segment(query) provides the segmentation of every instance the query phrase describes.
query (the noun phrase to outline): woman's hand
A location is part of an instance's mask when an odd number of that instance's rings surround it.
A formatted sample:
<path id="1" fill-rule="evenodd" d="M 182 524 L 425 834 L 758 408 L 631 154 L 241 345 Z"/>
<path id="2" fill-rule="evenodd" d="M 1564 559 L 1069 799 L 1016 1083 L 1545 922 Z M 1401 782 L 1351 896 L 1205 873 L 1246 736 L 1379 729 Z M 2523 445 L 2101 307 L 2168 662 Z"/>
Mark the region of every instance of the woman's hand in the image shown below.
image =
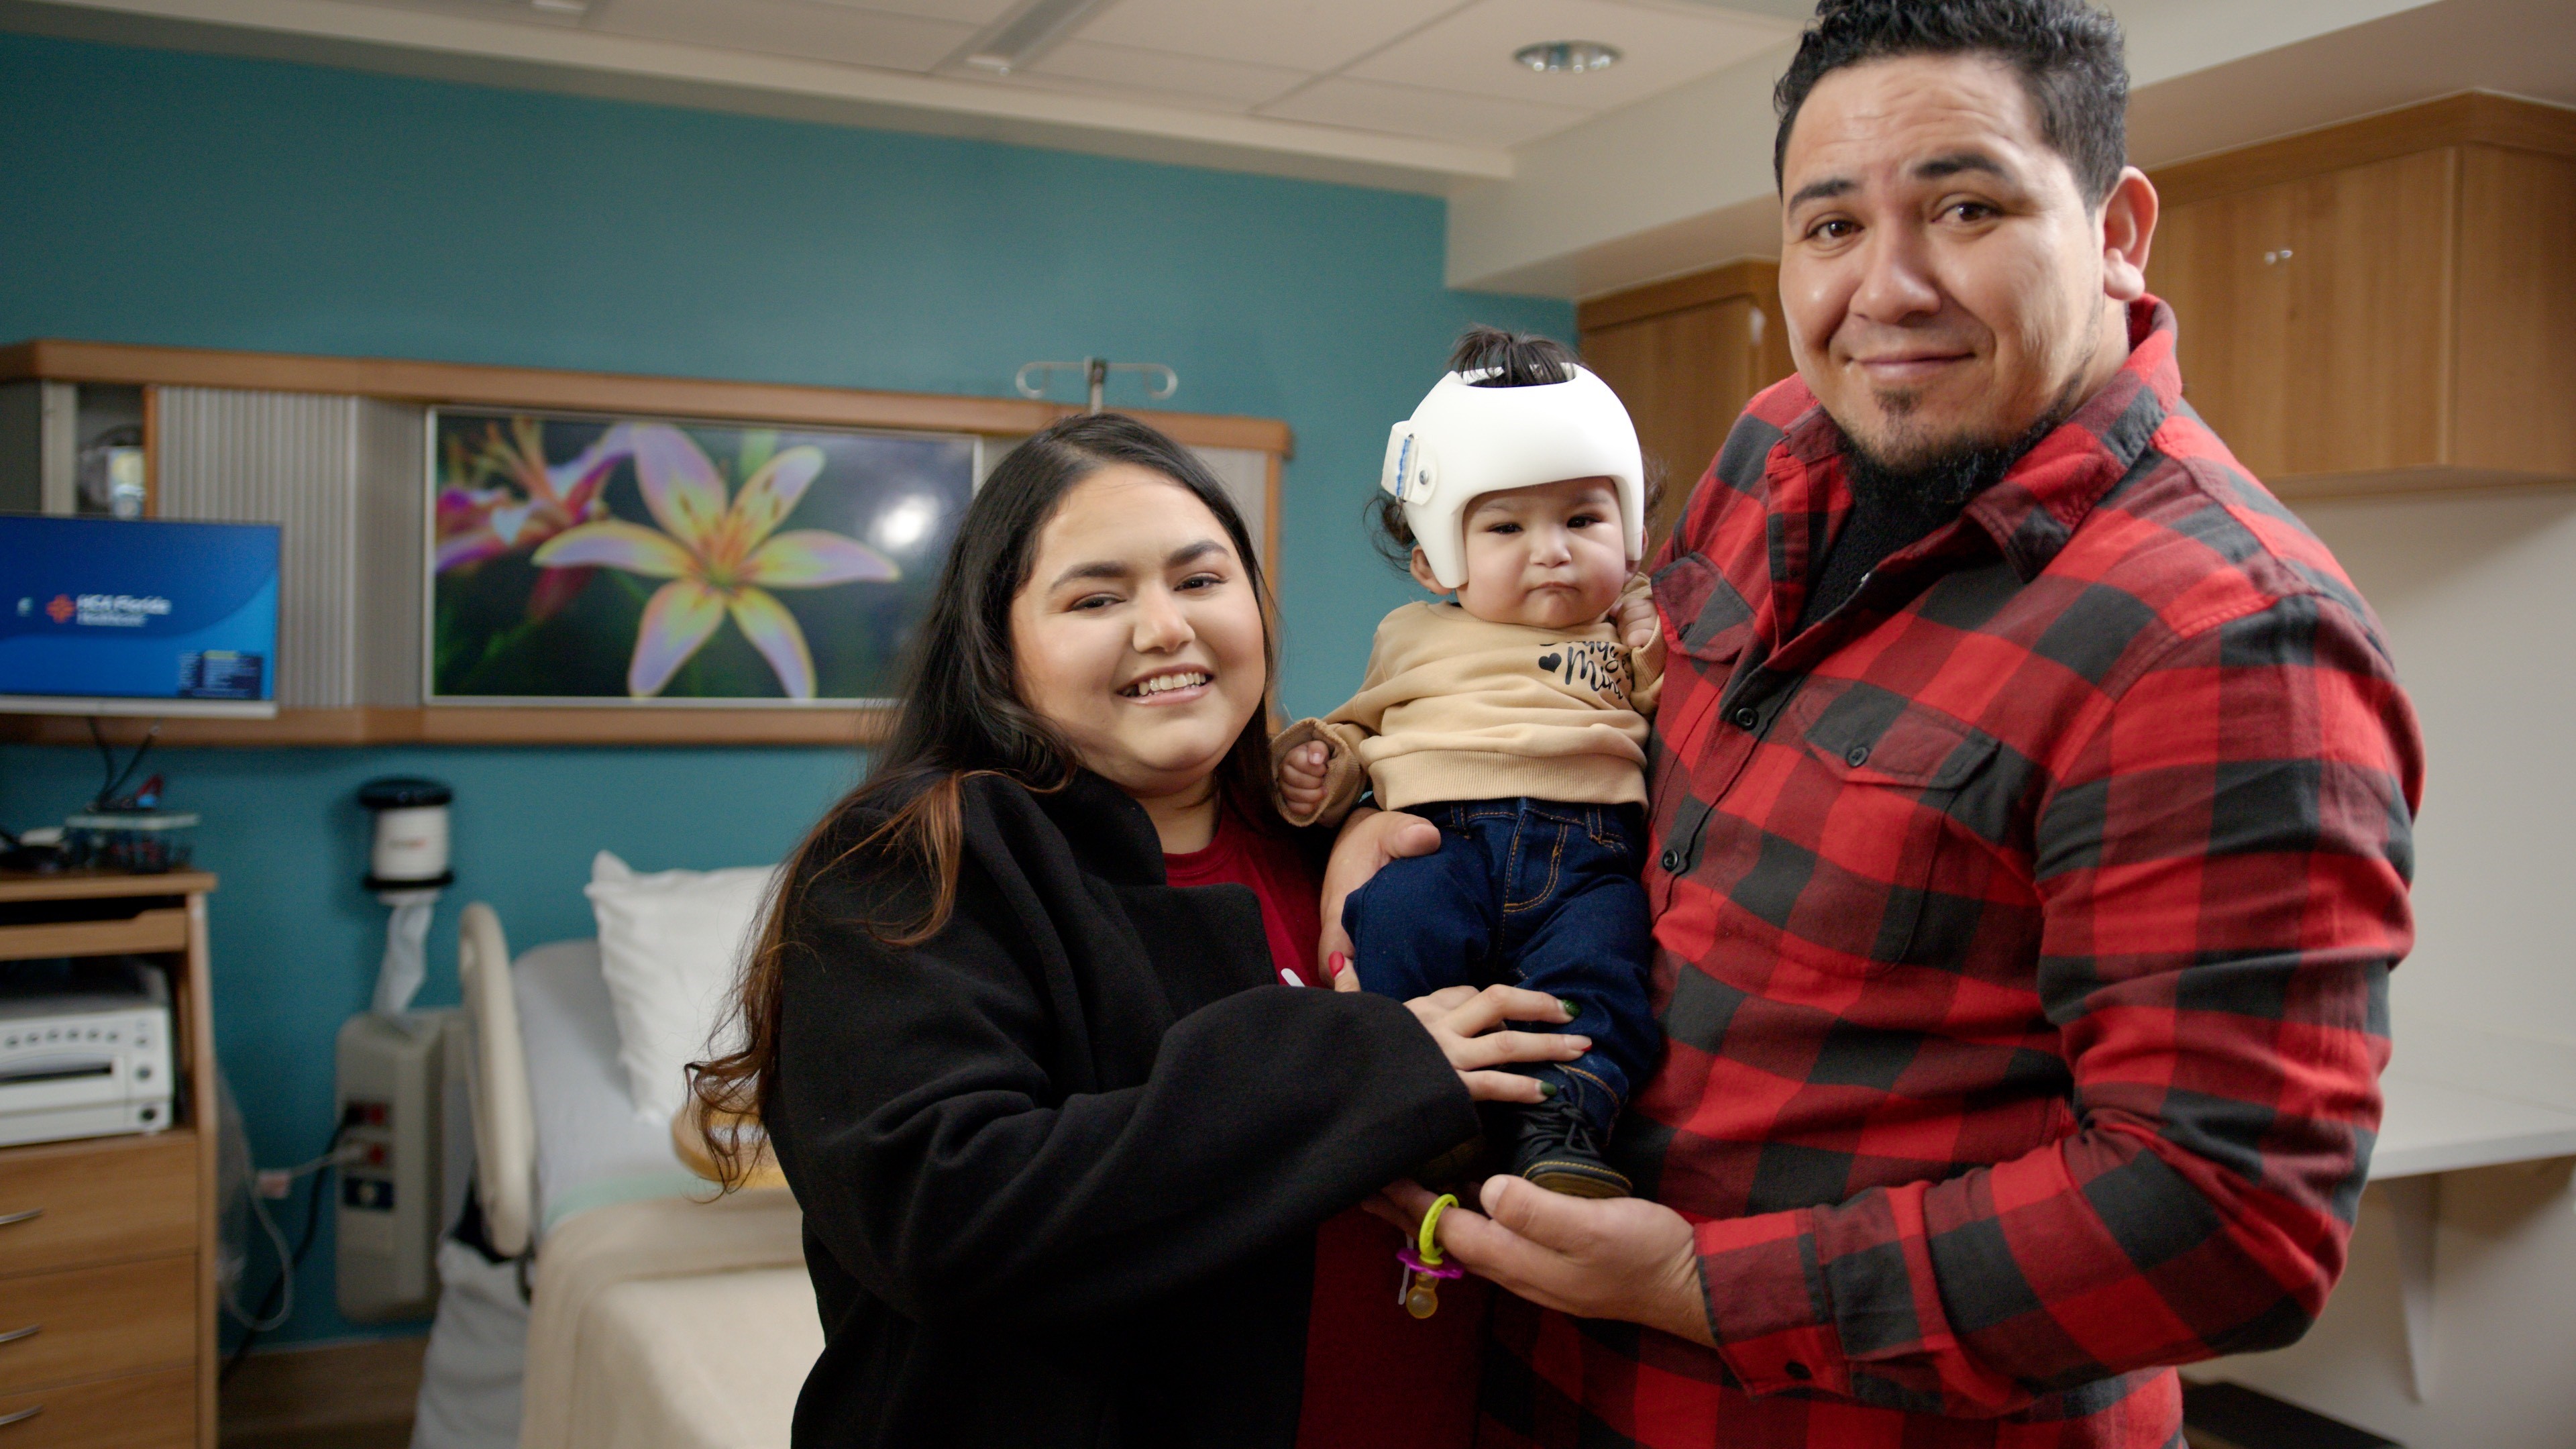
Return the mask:
<path id="1" fill-rule="evenodd" d="M 1580 1035 L 1496 1030 L 1504 1021 L 1563 1022 L 1573 1019 L 1562 1000 L 1542 993 L 1500 985 L 1484 988 L 1453 986 L 1406 1002 L 1436 1041 L 1474 1100 L 1533 1103 L 1544 1099 L 1538 1078 L 1491 1068 L 1511 1063 L 1573 1060 L 1591 1048 L 1591 1039 Z M 1359 992 L 1359 976 L 1346 956 L 1336 954 L 1326 964 L 1335 991 Z"/>
<path id="2" fill-rule="evenodd" d="M 1327 768 L 1332 747 L 1322 740 L 1312 740 L 1286 752 L 1276 763 L 1277 784 L 1283 801 L 1295 817 L 1305 820 L 1320 810 L 1325 800 Z"/>
<path id="3" fill-rule="evenodd" d="M 1321 903 L 1321 934 L 1317 959 L 1325 965 L 1324 978 L 1333 981 L 1337 975 L 1330 963 L 1335 956 L 1350 958 L 1354 949 L 1342 922 L 1344 900 L 1393 859 L 1431 854 L 1440 848 L 1441 836 L 1437 826 L 1417 815 L 1362 807 L 1353 810 L 1343 824 L 1325 871 Z"/>

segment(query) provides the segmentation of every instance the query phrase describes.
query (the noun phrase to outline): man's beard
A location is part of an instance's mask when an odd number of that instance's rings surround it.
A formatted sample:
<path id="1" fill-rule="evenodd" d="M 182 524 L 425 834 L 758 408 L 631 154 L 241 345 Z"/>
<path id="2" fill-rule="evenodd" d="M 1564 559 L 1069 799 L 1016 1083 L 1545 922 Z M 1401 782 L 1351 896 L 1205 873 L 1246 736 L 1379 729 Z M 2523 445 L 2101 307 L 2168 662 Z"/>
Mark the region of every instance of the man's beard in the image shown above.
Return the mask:
<path id="1" fill-rule="evenodd" d="M 1881 458 L 1846 431 L 1840 439 L 1848 482 L 1855 493 L 1902 505 L 1908 510 L 1953 515 L 2006 476 L 2013 465 L 2059 424 L 2056 418 L 2043 418 L 2019 437 L 2003 442 L 1957 440 L 1899 464 Z"/>
<path id="2" fill-rule="evenodd" d="M 2014 464 L 2065 421 L 2080 400 L 2074 395 L 2081 379 L 2071 380 L 2052 404 L 2023 432 L 2006 440 L 1952 438 L 1909 450 L 1903 457 L 1890 457 L 1876 452 L 1837 422 L 1839 441 L 1848 480 L 1855 493 L 1903 505 L 1908 511 L 1953 515 L 2005 477 Z M 1886 411 L 1900 417 L 1912 410 L 1913 394 L 1881 398 Z"/>

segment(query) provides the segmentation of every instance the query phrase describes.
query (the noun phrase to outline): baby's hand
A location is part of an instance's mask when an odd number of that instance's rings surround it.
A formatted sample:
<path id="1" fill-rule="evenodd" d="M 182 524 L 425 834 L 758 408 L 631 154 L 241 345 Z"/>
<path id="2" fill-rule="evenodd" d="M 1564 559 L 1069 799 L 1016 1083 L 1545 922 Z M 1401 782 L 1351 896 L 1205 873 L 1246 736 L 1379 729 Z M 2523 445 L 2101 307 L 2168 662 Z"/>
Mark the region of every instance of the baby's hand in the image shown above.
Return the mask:
<path id="1" fill-rule="evenodd" d="M 1327 768 L 1330 758 L 1330 746 L 1321 740 L 1312 740 L 1284 753 L 1277 762 L 1278 785 L 1284 803 L 1298 816 L 1308 815 L 1320 809 L 1325 798 Z"/>
<path id="2" fill-rule="evenodd" d="M 1650 595 L 1640 592 L 1622 598 L 1615 612 L 1614 619 L 1623 642 L 1630 648 L 1659 663 L 1663 653 L 1663 641 L 1654 604 Z"/>

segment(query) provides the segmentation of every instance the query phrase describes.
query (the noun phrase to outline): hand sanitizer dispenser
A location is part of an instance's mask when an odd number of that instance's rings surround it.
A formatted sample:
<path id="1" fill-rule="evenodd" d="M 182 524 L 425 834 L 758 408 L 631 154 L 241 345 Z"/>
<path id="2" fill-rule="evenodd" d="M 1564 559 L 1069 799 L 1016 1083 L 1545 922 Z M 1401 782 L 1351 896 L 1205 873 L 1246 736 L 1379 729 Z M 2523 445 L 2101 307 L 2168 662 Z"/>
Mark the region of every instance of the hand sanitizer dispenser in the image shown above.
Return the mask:
<path id="1" fill-rule="evenodd" d="M 449 808 L 454 792 L 442 782 L 412 777 L 392 777 L 373 780 L 360 788 L 359 800 L 375 817 L 368 875 L 363 882 L 392 913 L 372 1009 L 382 1014 L 405 1011 L 425 975 L 425 939 L 437 899 L 454 878 L 449 859 Z"/>
<path id="2" fill-rule="evenodd" d="M 336 1051 L 341 1162 L 337 1214 L 336 1286 L 340 1312 L 356 1322 L 378 1322 L 427 1316 L 438 1301 L 435 1255 L 438 1238 L 460 1209 L 471 1150 L 466 1104 L 465 1024 L 460 1011 L 409 1009 L 426 973 L 425 942 L 436 901 L 455 877 L 448 861 L 450 787 L 433 780 L 397 777 L 371 781 L 360 789 L 359 802 L 374 814 L 369 872 L 362 884 L 392 911 L 371 1008 L 344 1021 Z"/>

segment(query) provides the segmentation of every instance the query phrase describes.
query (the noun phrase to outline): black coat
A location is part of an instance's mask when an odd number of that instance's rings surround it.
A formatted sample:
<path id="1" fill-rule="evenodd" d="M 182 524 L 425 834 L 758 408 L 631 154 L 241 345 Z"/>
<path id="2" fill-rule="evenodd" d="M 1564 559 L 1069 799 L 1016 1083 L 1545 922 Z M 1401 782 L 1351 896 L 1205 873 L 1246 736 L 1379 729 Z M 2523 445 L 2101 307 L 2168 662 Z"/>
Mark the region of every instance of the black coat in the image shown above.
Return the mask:
<path id="1" fill-rule="evenodd" d="M 1314 1228 L 1477 1130 L 1472 1102 L 1429 1035 L 1398 1001 L 1277 985 L 1254 893 L 1240 886 L 1169 888 L 1153 826 L 1134 800 L 1087 772 L 1055 795 L 985 776 L 963 786 L 964 857 L 953 920 L 919 948 L 885 949 L 853 922 L 871 912 L 920 904 L 921 876 L 855 862 L 820 872 L 788 922 L 782 1037 L 768 1131 L 804 1213 L 806 1251 L 827 1339 L 796 1407 L 797 1446 L 1290 1446 L 1302 1384 Z M 852 819 L 826 861 L 880 821 Z"/>

